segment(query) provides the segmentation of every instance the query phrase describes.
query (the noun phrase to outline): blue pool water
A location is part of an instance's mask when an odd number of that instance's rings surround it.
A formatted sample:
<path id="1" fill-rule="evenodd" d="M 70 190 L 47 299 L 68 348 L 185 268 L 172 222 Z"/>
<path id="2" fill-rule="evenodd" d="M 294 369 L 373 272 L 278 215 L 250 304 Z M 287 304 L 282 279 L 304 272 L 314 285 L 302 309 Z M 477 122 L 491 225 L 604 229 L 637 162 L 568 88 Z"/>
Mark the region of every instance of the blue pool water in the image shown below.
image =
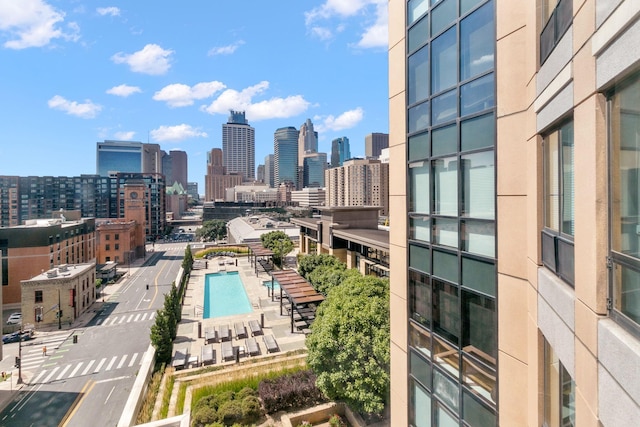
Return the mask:
<path id="1" fill-rule="evenodd" d="M 238 272 L 221 273 L 207 274 L 205 279 L 204 300 L 204 309 L 203 318 L 210 318 L 249 313 L 253 311 L 251 304 L 249 300 Z"/>
<path id="2" fill-rule="evenodd" d="M 262 282 L 263 286 L 267 287 L 267 288 L 271 289 L 271 285 L 272 281 L 271 280 L 267 280 Z M 274 290 L 279 290 L 280 287 L 278 282 L 274 281 L 273 286 Z"/>

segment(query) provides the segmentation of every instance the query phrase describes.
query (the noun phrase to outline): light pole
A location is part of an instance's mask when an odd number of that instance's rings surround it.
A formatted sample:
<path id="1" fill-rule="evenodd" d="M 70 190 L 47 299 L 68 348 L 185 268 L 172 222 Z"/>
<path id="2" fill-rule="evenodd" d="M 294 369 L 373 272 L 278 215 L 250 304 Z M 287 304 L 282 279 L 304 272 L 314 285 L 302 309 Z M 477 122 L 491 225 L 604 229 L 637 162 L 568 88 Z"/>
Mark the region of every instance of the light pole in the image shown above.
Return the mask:
<path id="1" fill-rule="evenodd" d="M 22 361 L 21 358 L 21 353 L 22 345 L 21 347 L 22 337 L 22 324 L 20 324 L 19 335 L 19 344 L 18 365 L 18 377 L 16 383 L 18 384 L 22 384 L 23 382 L 21 372 Z"/>
<path id="2" fill-rule="evenodd" d="M 60 289 L 58 289 L 58 312 L 57 310 L 58 318 L 58 329 L 61 329 L 61 316 L 62 318 L 61 308 Z"/>

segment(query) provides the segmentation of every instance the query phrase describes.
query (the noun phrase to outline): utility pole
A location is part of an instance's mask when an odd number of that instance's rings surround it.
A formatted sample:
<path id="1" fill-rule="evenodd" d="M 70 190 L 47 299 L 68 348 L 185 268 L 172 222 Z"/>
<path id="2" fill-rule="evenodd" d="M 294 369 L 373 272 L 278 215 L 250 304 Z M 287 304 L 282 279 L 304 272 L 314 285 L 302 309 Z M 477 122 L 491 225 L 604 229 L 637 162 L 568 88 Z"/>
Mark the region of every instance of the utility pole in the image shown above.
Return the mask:
<path id="1" fill-rule="evenodd" d="M 61 316 L 62 318 L 61 308 L 60 289 L 58 289 L 58 329 L 61 329 Z"/>
<path id="2" fill-rule="evenodd" d="M 22 332 L 23 334 L 22 324 L 20 324 L 19 335 L 19 352 L 17 360 L 18 360 L 18 377 L 16 383 L 18 384 L 22 384 L 23 382 L 21 372 L 22 362 L 22 358 L 21 353 L 22 347 L 21 342 L 22 344 Z"/>

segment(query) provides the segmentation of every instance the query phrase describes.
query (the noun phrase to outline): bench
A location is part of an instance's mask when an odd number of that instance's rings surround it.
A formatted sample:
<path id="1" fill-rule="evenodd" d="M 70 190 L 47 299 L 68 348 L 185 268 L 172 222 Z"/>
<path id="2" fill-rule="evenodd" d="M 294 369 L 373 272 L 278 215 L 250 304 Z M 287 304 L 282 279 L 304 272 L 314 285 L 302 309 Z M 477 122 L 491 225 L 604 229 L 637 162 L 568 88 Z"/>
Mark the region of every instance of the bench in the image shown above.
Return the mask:
<path id="1" fill-rule="evenodd" d="M 259 346 L 255 338 L 251 337 L 252 338 L 247 338 L 246 342 L 246 346 L 247 352 L 250 356 L 255 356 L 260 354 L 260 351 Z"/>
<path id="2" fill-rule="evenodd" d="M 263 341 L 266 347 L 268 352 L 270 353 L 279 351 L 279 348 L 275 339 L 272 335 L 264 335 L 263 337 Z"/>
<path id="3" fill-rule="evenodd" d="M 244 324 L 244 322 L 237 322 L 234 324 L 235 334 L 237 339 L 244 338 L 248 337 L 247 336 Z"/>
<path id="4" fill-rule="evenodd" d="M 224 341 L 226 342 L 222 342 L 221 346 L 222 358 L 223 361 L 227 361 L 233 359 L 234 359 L 234 353 L 232 343 L 229 341 Z"/>
<path id="5" fill-rule="evenodd" d="M 215 350 L 214 350 L 212 345 L 206 345 L 202 347 L 201 352 L 201 365 L 204 366 L 217 363 L 216 362 L 215 355 Z"/>
<path id="6" fill-rule="evenodd" d="M 257 320 L 250 320 L 249 323 L 249 327 L 251 331 L 252 336 L 261 335 L 263 334 L 262 328 Z"/>
<path id="7" fill-rule="evenodd" d="M 219 332 L 220 336 L 219 337 L 220 341 L 229 341 L 230 339 L 230 330 L 228 324 L 223 325 L 219 327 Z"/>

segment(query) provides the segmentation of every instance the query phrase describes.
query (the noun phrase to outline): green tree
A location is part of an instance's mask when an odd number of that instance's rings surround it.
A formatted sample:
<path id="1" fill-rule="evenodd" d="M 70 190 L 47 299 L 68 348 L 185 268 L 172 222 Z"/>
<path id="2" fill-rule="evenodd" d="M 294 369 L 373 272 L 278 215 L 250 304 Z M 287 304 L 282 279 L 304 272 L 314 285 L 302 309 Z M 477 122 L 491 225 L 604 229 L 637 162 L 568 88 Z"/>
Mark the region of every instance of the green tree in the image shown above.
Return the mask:
<path id="1" fill-rule="evenodd" d="M 330 398 L 343 401 L 360 413 L 379 414 L 383 411 L 389 395 L 390 335 L 389 312 L 389 281 L 370 276 L 360 277 L 351 276 L 341 284 L 332 288 L 328 294 L 327 299 L 319 306 L 312 330 L 306 342 L 308 349 L 307 363 L 317 375 L 317 387 Z"/>
<path id="2" fill-rule="evenodd" d="M 163 311 L 167 319 L 167 327 L 171 336 L 171 340 L 175 339 L 177 332 L 177 325 L 178 321 L 174 303 L 172 299 L 171 292 L 164 295 L 165 297 Z"/>
<path id="3" fill-rule="evenodd" d="M 204 241 L 210 241 L 223 239 L 227 237 L 226 221 L 217 219 L 219 220 L 214 220 L 204 221 L 201 227 L 196 230 L 196 238 L 200 238 Z"/>
<path id="4" fill-rule="evenodd" d="M 309 280 L 309 274 L 317 268 L 323 266 L 345 266 L 339 259 L 332 255 L 328 254 L 309 254 L 299 257 L 298 262 L 298 271 L 301 276 L 308 280 Z"/>
<path id="5" fill-rule="evenodd" d="M 319 292 L 327 295 L 333 287 L 339 285 L 352 277 L 359 278 L 363 277 L 357 269 L 347 269 L 345 264 L 340 263 L 341 267 L 337 266 L 331 266 L 318 268 L 309 274 L 308 280 L 311 285 Z"/>
<path id="6" fill-rule="evenodd" d="M 156 350 L 156 359 L 158 363 L 166 363 L 170 362 L 172 350 L 172 343 L 173 339 L 171 332 L 169 318 L 163 308 L 157 311 L 157 314 L 155 318 L 155 322 L 151 327 L 151 342 Z"/>
<path id="7" fill-rule="evenodd" d="M 186 274 L 190 274 L 194 261 L 190 245 L 187 245 L 184 256 L 182 264 L 182 266 Z"/>
<path id="8" fill-rule="evenodd" d="M 293 243 L 287 234 L 283 231 L 277 230 L 261 235 L 262 246 L 269 249 L 274 253 L 273 260 L 275 264 L 281 267 L 283 259 L 288 253 L 292 251 L 294 247 Z"/>

